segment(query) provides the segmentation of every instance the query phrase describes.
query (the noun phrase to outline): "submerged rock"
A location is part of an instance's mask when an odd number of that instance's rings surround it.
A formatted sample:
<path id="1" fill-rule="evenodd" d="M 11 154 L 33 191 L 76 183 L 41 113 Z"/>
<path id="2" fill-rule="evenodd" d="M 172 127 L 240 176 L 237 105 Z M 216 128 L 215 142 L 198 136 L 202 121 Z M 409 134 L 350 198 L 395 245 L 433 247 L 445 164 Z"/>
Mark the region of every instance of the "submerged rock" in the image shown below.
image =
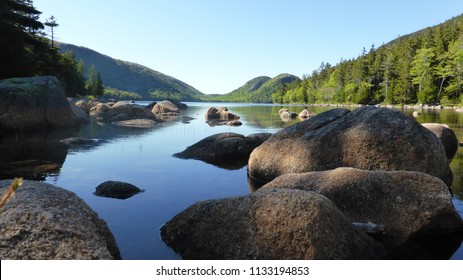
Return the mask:
<path id="1" fill-rule="evenodd" d="M 231 133 L 223 133 L 215 134 L 205 138 L 198 142 L 188 147 L 182 152 L 173 155 L 176 157 L 186 159 L 197 159 L 222 167 L 227 168 L 235 165 L 239 168 L 245 166 L 251 152 L 271 136 L 271 133 L 265 133 L 251 134 L 246 137 L 240 134 L 229 132 Z"/>
<path id="2" fill-rule="evenodd" d="M 33 259 L 37 260 L 50 259 L 84 259 L 88 260 L 103 259 L 121 259 L 120 252 L 113 236 L 106 223 L 79 198 L 74 193 L 46 183 L 31 181 L 24 181 L 23 185 L 15 191 L 15 197 L 8 200 L 0 213 L 0 259 Z M 0 181 L 0 193 L 5 193 L 12 180 Z"/>
<path id="3" fill-rule="evenodd" d="M 205 201 L 194 204 L 176 216 L 161 228 L 161 235 L 164 241 L 185 259 L 287 259 L 373 259 L 383 257 L 385 252 L 382 246 L 370 238 L 366 234 L 355 229 L 347 218 L 325 197 L 314 192 L 281 189 L 257 192 L 253 194 L 245 196 Z"/>
<path id="4" fill-rule="evenodd" d="M 453 179 L 443 147 L 438 138 L 412 118 L 407 116 L 400 112 L 385 108 L 367 107 L 359 108 L 351 112 L 346 109 L 334 109 L 320 114 L 308 120 L 288 127 L 273 135 L 251 153 L 249 161 L 249 175 L 259 180 L 268 182 L 283 174 L 290 173 L 303 173 L 313 171 L 328 170 L 340 167 L 352 167 L 369 170 L 405 170 L 423 172 L 442 179 L 447 185 L 451 185 Z"/>
<path id="5" fill-rule="evenodd" d="M 117 181 L 105 181 L 96 187 L 95 195 L 102 197 L 107 197 L 121 199 L 126 199 L 131 197 L 138 193 L 144 191 L 129 183 Z"/>
<path id="6" fill-rule="evenodd" d="M 112 122 L 112 126 L 113 125 L 121 127 L 143 128 L 150 128 L 155 127 L 158 123 L 159 122 L 149 119 L 130 119 L 132 120 L 128 120 L 118 121 Z"/>
<path id="7" fill-rule="evenodd" d="M 395 256 L 400 258 L 404 252 L 403 247 L 416 239 L 441 235 L 460 233 L 460 243 L 463 238 L 463 221 L 452 203 L 452 198 L 447 186 L 437 178 L 423 173 L 407 171 L 370 171 L 351 168 L 339 168 L 334 170 L 296 174 L 284 174 L 262 187 L 259 191 L 278 188 L 312 191 L 322 194 L 332 201 L 352 222 L 368 224 L 373 223 L 380 226 L 383 230 L 380 240 Z M 448 259 L 459 245 L 451 244 L 448 250 L 440 255 L 429 253 L 421 258 L 433 258 Z M 423 246 L 422 251 L 428 250 Z"/>

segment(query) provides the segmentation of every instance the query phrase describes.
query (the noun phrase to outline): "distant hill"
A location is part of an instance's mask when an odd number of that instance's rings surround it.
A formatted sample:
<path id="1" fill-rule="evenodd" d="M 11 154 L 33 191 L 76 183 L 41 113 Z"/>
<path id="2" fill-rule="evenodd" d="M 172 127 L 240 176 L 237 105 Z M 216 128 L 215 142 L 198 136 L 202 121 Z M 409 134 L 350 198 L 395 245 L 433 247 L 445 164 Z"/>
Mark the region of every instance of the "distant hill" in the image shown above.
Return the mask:
<path id="1" fill-rule="evenodd" d="M 300 81 L 299 77 L 289 74 L 281 74 L 273 78 L 265 76 L 261 76 L 253 79 L 247 82 L 241 87 L 227 94 L 220 96 L 212 98 L 214 101 L 237 102 L 245 102 L 268 103 L 272 103 L 272 94 L 273 94 L 281 90 L 285 84 L 289 84 L 295 81 Z"/>
<path id="2" fill-rule="evenodd" d="M 179 80 L 139 64 L 133 63 L 112 58 L 87 48 L 64 43 L 60 43 L 59 46 L 62 52 L 73 51 L 77 61 L 82 59 L 86 65 L 87 71 L 93 64 L 101 76 L 104 86 L 120 90 L 139 93 L 145 99 L 171 99 L 185 101 L 197 101 L 205 99 L 205 95 L 191 86 Z"/>

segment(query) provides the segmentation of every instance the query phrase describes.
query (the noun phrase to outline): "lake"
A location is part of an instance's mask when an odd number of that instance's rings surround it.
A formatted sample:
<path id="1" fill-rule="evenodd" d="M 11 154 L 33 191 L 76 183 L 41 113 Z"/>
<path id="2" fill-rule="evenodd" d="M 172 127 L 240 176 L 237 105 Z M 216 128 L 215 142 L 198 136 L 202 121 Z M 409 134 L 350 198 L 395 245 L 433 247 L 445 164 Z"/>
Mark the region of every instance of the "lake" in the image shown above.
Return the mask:
<path id="1" fill-rule="evenodd" d="M 283 106 L 252 104 L 240 104 L 186 103 L 190 107 L 181 113 L 194 119 L 187 123 L 179 121 L 167 122 L 151 129 L 131 129 L 93 123 L 76 131 L 66 131 L 28 137 L 25 141 L 5 140 L 1 143 L 4 150 L 0 162 L 14 158 L 19 162 L 15 169 L 3 170 L 0 178 L 9 178 L 22 172 L 29 174 L 23 176 L 45 181 L 72 191 L 80 197 L 107 222 L 115 237 L 124 259 L 180 259 L 160 238 L 160 227 L 178 213 L 194 203 L 203 200 L 248 194 L 250 190 L 248 186 L 246 165 L 232 170 L 224 169 L 196 160 L 185 160 L 172 157 L 174 153 L 181 152 L 187 147 L 210 135 L 223 132 L 234 132 L 246 135 L 261 132 L 274 133 L 298 121 L 284 122 L 278 117 L 278 111 Z M 125 200 L 98 197 L 93 194 L 97 185 L 108 180 L 118 180 L 134 184 L 145 191 Z M 418 118 L 418 122 L 431 122 L 446 123 L 456 132 L 459 139 L 463 139 L 463 113 L 458 113 L 452 110 L 430 111 L 423 110 Z M 223 126 L 210 126 L 205 122 L 204 115 L 210 106 L 227 106 L 231 112 L 239 115 L 243 124 L 239 127 Z M 463 151 L 461 147 L 451 165 L 455 177 L 453 189 L 454 195 L 454 204 L 462 216 L 463 209 Z M 98 144 L 88 147 L 66 147 L 57 140 L 72 136 L 99 139 Z M 37 158 L 44 159 L 44 169 L 29 170 L 24 163 Z M 45 171 L 49 162 L 62 162 L 62 167 L 54 172 Z M 308 109 L 318 113 L 331 109 L 330 107 L 309 107 Z M 463 250 L 461 246 L 454 254 L 452 259 L 463 259 Z M 298 113 L 306 107 L 299 106 L 284 106 Z M 404 112 L 411 115 L 413 110 Z"/>

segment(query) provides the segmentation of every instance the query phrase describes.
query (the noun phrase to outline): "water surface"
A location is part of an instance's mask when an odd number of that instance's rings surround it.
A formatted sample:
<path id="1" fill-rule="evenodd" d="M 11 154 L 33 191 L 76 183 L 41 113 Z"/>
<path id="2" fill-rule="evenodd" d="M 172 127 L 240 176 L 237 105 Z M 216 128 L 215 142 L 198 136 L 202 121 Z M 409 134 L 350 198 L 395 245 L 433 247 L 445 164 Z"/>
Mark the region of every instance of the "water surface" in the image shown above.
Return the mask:
<path id="1" fill-rule="evenodd" d="M 77 131 L 68 131 L 65 135 L 45 136 L 45 143 L 50 143 L 41 148 L 40 158 L 53 162 L 57 159 L 64 161 L 61 168 L 52 172 L 37 172 L 35 179 L 43 180 L 74 192 L 80 197 L 107 222 L 116 239 L 124 259 L 180 259 L 177 255 L 161 241 L 159 228 L 175 215 L 192 204 L 207 199 L 220 198 L 247 194 L 250 192 L 247 181 L 246 166 L 232 170 L 223 169 L 197 160 L 185 160 L 171 157 L 176 153 L 210 135 L 223 132 L 233 132 L 245 135 L 261 132 L 274 133 L 298 121 L 284 122 L 278 117 L 278 111 L 282 106 L 272 105 L 240 104 L 187 103 L 190 108 L 181 114 L 195 118 L 188 123 L 177 121 L 164 123 L 152 129 L 138 129 L 120 128 L 109 125 L 90 124 Z M 96 186 L 107 180 L 117 180 L 132 183 L 146 191 L 125 200 L 98 197 L 93 194 Z M 243 125 L 238 127 L 222 126 L 211 126 L 205 123 L 204 114 L 210 106 L 225 106 L 233 113 L 240 115 Z M 435 122 L 446 123 L 454 129 L 460 139 L 463 139 L 463 115 L 450 110 L 442 110 L 441 112 L 424 111 L 418 119 L 421 122 Z M 463 152 L 461 147 L 451 165 L 455 176 L 454 187 L 455 203 L 461 215 L 463 207 L 462 197 L 463 175 Z M 56 141 L 66 137 L 75 136 L 102 140 L 93 146 L 64 148 Z M 14 148 L 28 155 L 34 153 L 27 143 Z M 332 108 L 326 107 L 310 107 L 309 109 L 318 113 Z M 452 258 L 463 259 L 463 251 L 461 247 Z M 306 107 L 285 107 L 298 113 Z M 20 162 L 27 161 L 27 156 L 10 155 L 18 157 Z M 33 142 L 38 139 L 32 139 L 28 141 Z M 411 115 L 412 111 L 405 112 Z"/>

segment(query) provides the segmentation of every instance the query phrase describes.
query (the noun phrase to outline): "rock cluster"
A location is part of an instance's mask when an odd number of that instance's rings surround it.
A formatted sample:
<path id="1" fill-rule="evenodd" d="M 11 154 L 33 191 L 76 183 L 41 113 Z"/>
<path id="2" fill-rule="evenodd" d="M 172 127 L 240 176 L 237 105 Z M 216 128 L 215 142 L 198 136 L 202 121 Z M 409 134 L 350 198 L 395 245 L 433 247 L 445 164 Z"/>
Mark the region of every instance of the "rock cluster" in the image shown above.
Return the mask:
<path id="1" fill-rule="evenodd" d="M 161 229 L 162 239 L 184 258 L 191 259 L 409 259 L 448 259 L 460 245 L 463 238 L 463 221 L 453 206 L 450 190 L 452 177 L 443 143 L 434 133 L 402 113 L 385 108 L 363 107 L 352 111 L 344 109 L 334 109 L 284 129 L 273 135 L 252 151 L 249 160 L 248 169 L 251 181 L 258 179 L 264 186 L 245 196 L 204 201 L 191 206 L 166 223 Z"/>

